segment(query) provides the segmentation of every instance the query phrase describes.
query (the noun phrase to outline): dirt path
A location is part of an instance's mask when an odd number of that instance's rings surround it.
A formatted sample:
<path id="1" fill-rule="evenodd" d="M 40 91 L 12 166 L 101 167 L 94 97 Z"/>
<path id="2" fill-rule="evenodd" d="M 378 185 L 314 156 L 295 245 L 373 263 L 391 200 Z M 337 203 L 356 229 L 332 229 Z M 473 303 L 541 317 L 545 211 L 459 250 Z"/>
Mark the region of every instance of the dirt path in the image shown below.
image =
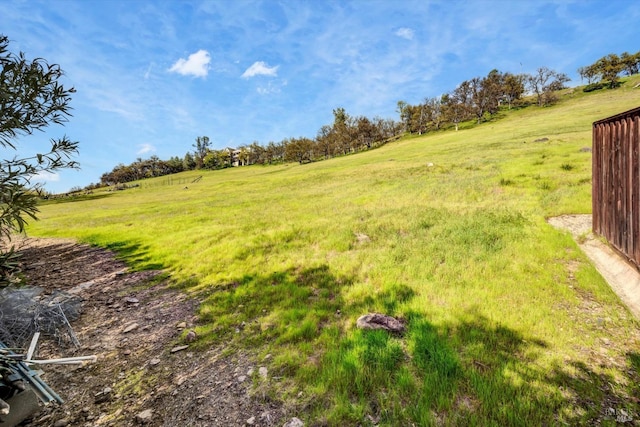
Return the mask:
<path id="1" fill-rule="evenodd" d="M 45 366 L 43 378 L 66 402 L 62 405 L 51 405 L 26 424 L 33 426 L 127 426 L 136 425 L 159 426 L 262 426 L 283 425 L 284 414 L 279 404 L 257 395 L 252 383 L 269 382 L 258 374 L 260 365 L 251 354 L 239 352 L 230 356 L 223 356 L 222 348 L 212 348 L 206 351 L 174 350 L 187 345 L 185 335 L 196 320 L 195 311 L 199 302 L 187 298 L 185 294 L 168 288 L 164 283 L 148 286 L 160 272 L 151 271 L 131 273 L 108 251 L 58 239 L 25 239 L 18 242 L 23 254 L 24 273 L 29 284 L 44 287 L 48 293 L 55 290 L 76 291 L 83 299 L 83 314 L 72 326 L 81 344 L 80 349 L 61 348 L 51 340 L 41 342 L 37 357 L 44 358 L 97 355 L 97 362 L 80 367 Z"/>
<path id="2" fill-rule="evenodd" d="M 617 252 L 598 239 L 591 233 L 592 227 L 591 215 L 565 215 L 558 217 L 551 218 L 547 221 L 553 226 L 571 233 L 578 245 L 593 263 L 596 268 L 623 302 L 638 319 L 640 319 L 640 273 Z"/>

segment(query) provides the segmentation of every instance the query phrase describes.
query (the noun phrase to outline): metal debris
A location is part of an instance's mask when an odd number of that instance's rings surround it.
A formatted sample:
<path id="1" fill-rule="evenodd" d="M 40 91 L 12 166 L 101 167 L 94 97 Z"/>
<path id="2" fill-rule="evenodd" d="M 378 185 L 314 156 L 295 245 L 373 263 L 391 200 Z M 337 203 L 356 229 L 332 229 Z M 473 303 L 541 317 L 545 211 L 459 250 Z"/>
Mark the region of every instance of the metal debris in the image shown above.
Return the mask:
<path id="1" fill-rule="evenodd" d="M 78 318 L 81 312 L 81 299 L 77 296 L 58 291 L 48 295 L 43 295 L 43 289 L 39 287 L 27 286 L 23 287 L 7 287 L 0 290 L 0 340 L 15 348 L 25 346 L 29 339 L 37 332 L 53 336 L 57 339 L 59 344 L 70 344 L 79 348 L 79 342 L 69 322 Z"/>

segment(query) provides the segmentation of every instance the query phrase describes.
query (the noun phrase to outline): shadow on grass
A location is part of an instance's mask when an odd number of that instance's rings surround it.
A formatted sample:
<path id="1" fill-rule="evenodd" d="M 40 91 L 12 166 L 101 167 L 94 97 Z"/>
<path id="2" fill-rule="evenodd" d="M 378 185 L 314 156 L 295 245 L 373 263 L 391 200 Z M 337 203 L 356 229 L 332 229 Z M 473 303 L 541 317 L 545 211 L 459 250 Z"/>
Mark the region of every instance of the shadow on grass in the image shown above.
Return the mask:
<path id="1" fill-rule="evenodd" d="M 554 350 L 544 341 L 484 317 L 478 310 L 461 313 L 448 322 L 435 324 L 422 312 L 402 312 L 402 307 L 414 297 L 414 290 L 398 284 L 360 301 L 347 303 L 342 296 L 355 279 L 333 274 L 327 265 L 317 267 L 248 275 L 209 291 L 200 309 L 199 343 L 204 346 L 215 342 L 228 344 L 230 348 L 251 348 L 263 354 L 270 353 L 269 372 L 273 379 L 273 398 L 293 401 L 297 412 L 305 415 L 311 425 L 522 425 L 575 425 L 613 423 L 627 415 L 636 419 L 640 414 L 638 402 L 629 396 L 637 393 L 639 354 L 628 354 L 630 369 L 615 371 L 627 375 L 626 384 L 618 383 L 609 370 L 575 361 L 554 363 L 544 356 Z M 365 331 L 354 329 L 355 319 L 374 307 L 382 307 L 407 320 L 407 332 L 402 336 L 391 335 L 383 331 Z"/>
<path id="2" fill-rule="evenodd" d="M 129 241 L 125 242 L 118 242 L 108 243 L 104 245 L 99 245 L 114 252 L 117 256 L 117 258 L 125 262 L 133 271 L 156 270 L 162 270 L 166 268 L 166 266 L 154 259 L 149 253 L 149 247 L 136 242 Z"/>
<path id="3" fill-rule="evenodd" d="M 273 342 L 280 344 L 314 341 L 324 328 L 334 323 L 341 315 L 339 310 L 344 305 L 341 295 L 341 288 L 352 284 L 352 278 L 346 277 L 334 276 L 326 265 L 313 268 L 303 269 L 292 269 L 260 275 L 247 275 L 223 285 L 210 289 L 200 308 L 201 332 L 205 337 L 205 341 L 228 341 L 229 336 L 239 336 L 243 343 L 262 343 Z"/>
<path id="4" fill-rule="evenodd" d="M 540 359 L 543 352 L 551 351 L 547 343 L 491 321 L 476 312 L 467 312 L 454 321 L 441 325 L 433 325 L 423 314 L 413 313 L 408 314 L 408 330 L 404 337 L 394 337 L 380 331 L 353 331 L 344 335 L 334 348 L 328 348 L 315 375 L 308 374 L 307 378 L 320 383 L 328 399 L 315 415 L 326 414 L 319 425 L 367 425 L 379 422 L 383 425 L 510 425 L 597 425 L 637 419 L 640 414 L 639 402 L 634 397 L 638 387 L 637 365 L 640 361 L 636 353 L 628 357 L 635 371 L 627 371 L 626 385 L 619 382 L 606 370 L 588 366 L 581 362 L 554 363 L 547 367 Z"/>
<path id="5" fill-rule="evenodd" d="M 91 200 L 91 201 L 106 198 L 111 196 L 116 193 L 101 193 L 103 194 L 64 195 L 51 197 L 47 199 L 41 199 L 38 203 L 38 205 L 45 205 L 60 204 L 72 202 L 84 201 Z"/>

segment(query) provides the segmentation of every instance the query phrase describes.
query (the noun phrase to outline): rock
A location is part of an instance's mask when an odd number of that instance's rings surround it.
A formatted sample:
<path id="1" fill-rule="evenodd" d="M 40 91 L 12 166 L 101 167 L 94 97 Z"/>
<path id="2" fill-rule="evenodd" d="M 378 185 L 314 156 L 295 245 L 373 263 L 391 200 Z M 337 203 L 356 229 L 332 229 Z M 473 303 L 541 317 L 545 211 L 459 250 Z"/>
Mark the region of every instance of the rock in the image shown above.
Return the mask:
<path id="1" fill-rule="evenodd" d="M 364 315 L 357 319 L 357 327 L 360 329 L 383 329 L 395 333 L 402 333 L 406 330 L 403 322 L 393 317 L 377 313 L 370 313 L 365 315 Z"/>
<path id="2" fill-rule="evenodd" d="M 69 420 L 65 418 L 58 420 L 53 424 L 53 427 L 65 427 L 69 425 Z"/>
<path id="3" fill-rule="evenodd" d="M 196 340 L 197 336 L 196 332 L 194 330 L 190 330 L 185 337 L 185 342 L 190 343 L 194 342 Z"/>
<path id="4" fill-rule="evenodd" d="M 247 377 L 245 375 L 242 375 L 238 376 L 238 381 L 239 383 L 243 383 L 246 379 Z"/>
<path id="5" fill-rule="evenodd" d="M 268 369 L 265 367 L 260 367 L 258 371 L 259 375 L 264 379 L 266 379 L 268 375 Z"/>
<path id="6" fill-rule="evenodd" d="M 250 425 L 254 425 L 256 420 L 255 416 L 252 416 L 252 417 L 246 420 L 246 424 Z"/>
<path id="7" fill-rule="evenodd" d="M 177 346 L 171 349 L 170 351 L 171 353 L 175 353 L 186 349 L 190 346 L 188 345 L 180 345 L 182 346 Z"/>
<path id="8" fill-rule="evenodd" d="M 298 418 L 297 417 L 293 417 L 293 418 L 286 422 L 283 426 L 284 427 L 304 427 L 304 423 Z"/>
<path id="9" fill-rule="evenodd" d="M 139 299 L 138 299 L 134 297 L 126 297 L 125 296 L 124 301 L 130 304 L 135 304 L 139 303 Z"/>
<path id="10" fill-rule="evenodd" d="M 185 322 L 181 322 L 176 325 L 176 328 L 181 329 L 185 329 L 187 327 L 187 323 Z"/>
<path id="11" fill-rule="evenodd" d="M 149 361 L 149 365 L 152 366 L 158 365 L 161 361 L 159 358 L 154 358 Z"/>
<path id="12" fill-rule="evenodd" d="M 112 398 L 112 389 L 109 387 L 105 387 L 103 390 L 95 394 L 94 399 L 95 397 L 94 401 L 96 404 L 100 404 L 111 400 Z"/>
<path id="13" fill-rule="evenodd" d="M 129 325 L 123 330 L 123 333 L 127 333 L 131 332 L 139 327 L 138 323 L 133 323 Z"/>
<path id="14" fill-rule="evenodd" d="M 153 417 L 153 410 L 151 409 L 146 409 L 135 416 L 136 421 L 141 424 L 145 424 L 150 423 Z"/>
<path id="15" fill-rule="evenodd" d="M 355 236 L 358 243 L 365 243 L 370 241 L 371 240 L 369 236 L 363 233 L 355 233 Z"/>

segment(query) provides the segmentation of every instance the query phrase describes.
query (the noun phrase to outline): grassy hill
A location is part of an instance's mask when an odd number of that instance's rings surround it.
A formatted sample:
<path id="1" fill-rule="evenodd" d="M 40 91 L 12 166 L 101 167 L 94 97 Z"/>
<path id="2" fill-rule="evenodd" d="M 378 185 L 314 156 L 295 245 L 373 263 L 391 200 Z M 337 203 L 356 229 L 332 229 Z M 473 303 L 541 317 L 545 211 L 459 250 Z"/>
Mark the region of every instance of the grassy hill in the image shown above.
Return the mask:
<path id="1" fill-rule="evenodd" d="M 361 154 L 304 165 L 255 166 L 210 172 L 200 171 L 143 181 L 138 188 L 112 193 L 99 193 L 89 200 L 43 204 L 40 221 L 28 227 L 31 236 L 64 236 L 115 249 L 136 268 L 165 268 L 175 285 L 202 298 L 198 345 L 203 346 L 226 341 L 230 348 L 252 348 L 258 357 L 272 353 L 269 369 L 274 378 L 264 390 L 284 402 L 295 412 L 320 425 L 367 425 L 376 419 L 380 425 L 520 425 L 614 423 L 621 410 L 639 419 L 640 326 L 568 236 L 547 225 L 544 218 L 567 213 L 590 213 L 591 204 L 591 122 L 640 105 L 637 75 L 615 91 L 585 92 L 567 89 L 556 106 L 509 111 L 499 120 L 464 129 L 407 138 Z M 356 317 L 373 310 L 405 318 L 408 329 L 404 336 L 355 330 Z"/>

